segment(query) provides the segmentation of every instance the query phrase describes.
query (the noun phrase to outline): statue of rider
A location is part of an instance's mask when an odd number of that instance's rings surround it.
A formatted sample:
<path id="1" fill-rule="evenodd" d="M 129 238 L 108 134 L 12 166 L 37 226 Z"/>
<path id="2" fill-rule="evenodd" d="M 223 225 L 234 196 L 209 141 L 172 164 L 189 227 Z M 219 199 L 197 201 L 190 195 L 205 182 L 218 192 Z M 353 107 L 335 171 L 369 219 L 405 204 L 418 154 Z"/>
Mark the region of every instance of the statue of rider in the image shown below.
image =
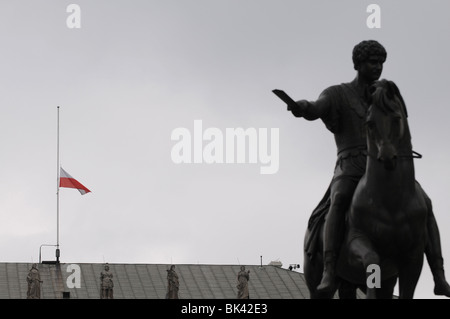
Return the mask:
<path id="1" fill-rule="evenodd" d="M 370 86 L 380 78 L 387 55 L 385 48 L 379 42 L 372 40 L 361 42 L 354 47 L 352 56 L 354 67 L 357 73 L 353 81 L 329 87 L 322 92 L 316 101 L 301 100 L 296 102 L 296 106 L 288 108 L 294 116 L 303 118 L 312 121 L 320 118 L 326 126 L 334 135 L 337 148 L 337 160 L 332 180 L 324 198 L 311 215 L 310 222 L 325 220 L 324 229 L 324 245 L 323 249 L 324 265 L 322 280 L 317 289 L 323 292 L 335 291 L 336 285 L 335 268 L 337 256 L 343 239 L 344 216 L 349 206 L 355 189 L 366 168 L 366 159 L 367 153 L 365 120 L 370 101 Z M 435 285 L 434 290 L 435 295 L 444 295 L 450 297 L 450 287 L 446 280 L 444 271 L 439 230 L 433 213 L 431 199 L 424 193 L 429 210 L 427 227 L 428 233 L 428 241 L 425 253 L 433 275 Z"/>

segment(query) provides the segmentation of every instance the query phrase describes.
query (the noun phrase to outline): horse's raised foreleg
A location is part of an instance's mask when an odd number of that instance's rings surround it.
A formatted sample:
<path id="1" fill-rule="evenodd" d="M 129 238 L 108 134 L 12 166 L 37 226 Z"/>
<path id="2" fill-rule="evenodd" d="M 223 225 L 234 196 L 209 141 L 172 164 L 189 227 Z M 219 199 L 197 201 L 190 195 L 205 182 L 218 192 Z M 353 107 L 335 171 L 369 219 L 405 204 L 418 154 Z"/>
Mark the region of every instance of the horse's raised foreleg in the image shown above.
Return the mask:
<path id="1" fill-rule="evenodd" d="M 380 265 L 380 258 L 378 254 L 375 250 L 370 240 L 364 235 L 359 234 L 355 236 L 352 236 L 353 238 L 349 244 L 349 248 L 351 256 L 356 260 L 353 260 L 361 264 L 366 272 L 366 283 L 372 273 L 366 271 L 370 265 Z M 371 287 L 366 288 L 366 299 L 376 299 L 376 287 Z"/>

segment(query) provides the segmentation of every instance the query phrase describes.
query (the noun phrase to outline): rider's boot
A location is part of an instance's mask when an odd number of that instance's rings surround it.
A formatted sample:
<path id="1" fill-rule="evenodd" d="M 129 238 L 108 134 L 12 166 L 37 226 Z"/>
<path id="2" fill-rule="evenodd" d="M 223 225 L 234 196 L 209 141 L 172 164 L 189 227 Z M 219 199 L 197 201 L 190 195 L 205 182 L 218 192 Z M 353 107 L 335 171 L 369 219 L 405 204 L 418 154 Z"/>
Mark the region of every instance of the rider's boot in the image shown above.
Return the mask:
<path id="1" fill-rule="evenodd" d="M 317 287 L 317 292 L 333 292 L 336 288 L 336 277 L 335 273 L 336 263 L 336 255 L 334 251 L 325 251 L 324 256 L 324 266 L 321 283 Z"/>
<path id="2" fill-rule="evenodd" d="M 321 281 L 316 290 L 320 293 L 330 293 L 335 291 L 337 286 L 336 269 L 336 262 L 340 245 L 342 238 L 343 222 L 344 218 L 341 212 L 344 211 L 339 205 L 335 205 L 330 209 L 326 218 L 324 227 L 323 250 L 323 261 L 324 267 Z"/>

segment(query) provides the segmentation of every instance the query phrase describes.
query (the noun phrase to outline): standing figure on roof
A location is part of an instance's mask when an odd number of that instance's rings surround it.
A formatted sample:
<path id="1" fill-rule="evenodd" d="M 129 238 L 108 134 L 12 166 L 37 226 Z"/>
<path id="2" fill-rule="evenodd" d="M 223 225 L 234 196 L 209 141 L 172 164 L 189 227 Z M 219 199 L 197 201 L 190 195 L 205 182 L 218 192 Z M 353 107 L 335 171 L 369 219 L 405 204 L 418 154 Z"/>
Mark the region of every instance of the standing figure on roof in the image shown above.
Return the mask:
<path id="1" fill-rule="evenodd" d="M 249 277 L 250 270 L 246 271 L 245 266 L 241 266 L 237 277 L 238 283 L 237 287 L 238 291 L 237 295 L 237 299 L 249 299 L 249 289 L 248 285 Z"/>
<path id="2" fill-rule="evenodd" d="M 27 279 L 28 286 L 27 293 L 27 299 L 40 299 L 41 295 L 41 283 L 44 281 L 41 281 L 40 274 L 36 263 L 33 263 L 31 269 L 30 269 L 26 279 Z"/>
<path id="3" fill-rule="evenodd" d="M 168 289 L 167 290 L 166 299 L 179 299 L 178 295 L 179 287 L 179 279 L 177 274 L 175 271 L 175 265 L 172 265 L 169 270 L 167 270 Z"/>
<path id="4" fill-rule="evenodd" d="M 100 279 L 101 285 L 100 298 L 103 299 L 113 299 L 113 292 L 114 284 L 112 278 L 113 278 L 113 274 L 112 273 L 109 269 L 109 265 L 105 263 L 104 269 L 105 270 L 101 272 Z"/>

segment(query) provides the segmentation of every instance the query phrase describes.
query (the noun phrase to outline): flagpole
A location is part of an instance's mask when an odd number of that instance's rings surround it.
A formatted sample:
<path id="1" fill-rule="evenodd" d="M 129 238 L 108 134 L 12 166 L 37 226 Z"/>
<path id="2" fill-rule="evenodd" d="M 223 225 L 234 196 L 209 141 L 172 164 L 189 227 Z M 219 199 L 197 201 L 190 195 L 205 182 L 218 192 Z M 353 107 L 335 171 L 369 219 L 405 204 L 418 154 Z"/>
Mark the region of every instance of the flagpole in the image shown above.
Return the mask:
<path id="1" fill-rule="evenodd" d="M 60 252 L 59 245 L 59 192 L 60 186 L 59 188 L 60 182 L 60 169 L 59 148 L 59 106 L 57 106 L 57 194 L 56 192 L 57 198 L 57 234 L 56 255 L 56 262 L 59 263 Z"/>

